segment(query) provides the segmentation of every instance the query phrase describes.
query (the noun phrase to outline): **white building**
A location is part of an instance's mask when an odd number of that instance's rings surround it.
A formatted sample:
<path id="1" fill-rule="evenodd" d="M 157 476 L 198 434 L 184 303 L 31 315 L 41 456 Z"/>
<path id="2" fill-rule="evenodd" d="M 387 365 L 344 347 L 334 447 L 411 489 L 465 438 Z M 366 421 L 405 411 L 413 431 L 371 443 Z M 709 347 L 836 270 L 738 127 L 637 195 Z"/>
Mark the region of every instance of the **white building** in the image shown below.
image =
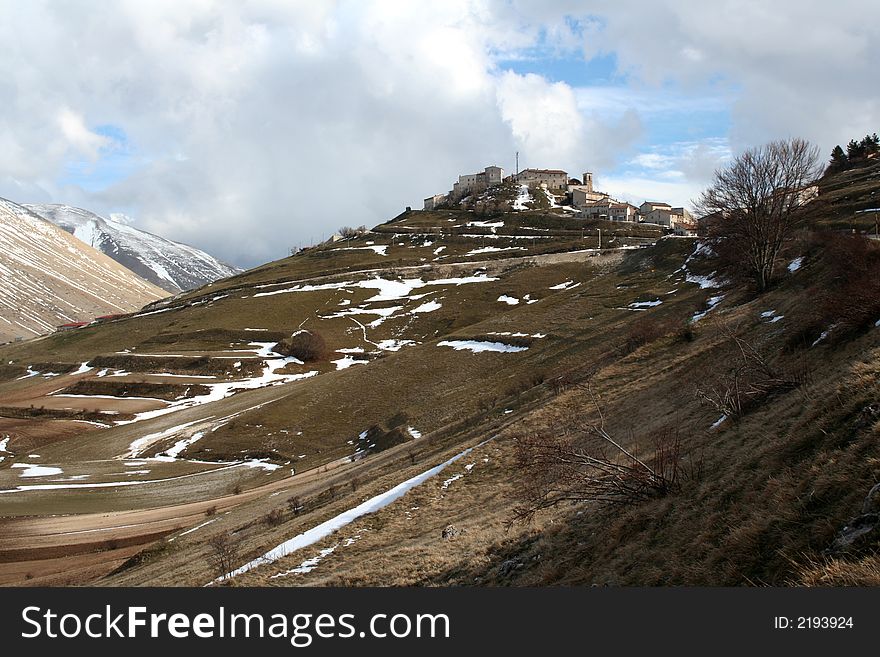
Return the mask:
<path id="1" fill-rule="evenodd" d="M 657 207 L 646 213 L 642 213 L 642 221 L 646 223 L 650 223 L 673 228 L 679 223 L 686 224 L 690 224 L 695 223 L 692 215 L 685 208 L 681 207 L 672 208 L 667 204 L 652 204 Z M 639 208 L 644 208 L 647 204 L 643 204 Z"/>
<path id="2" fill-rule="evenodd" d="M 604 198 L 606 199 L 589 202 L 580 209 L 579 216 L 585 218 L 602 219 L 612 221 L 636 222 L 638 219 L 638 209 L 634 206 L 628 203 L 620 202 L 610 198 Z"/>

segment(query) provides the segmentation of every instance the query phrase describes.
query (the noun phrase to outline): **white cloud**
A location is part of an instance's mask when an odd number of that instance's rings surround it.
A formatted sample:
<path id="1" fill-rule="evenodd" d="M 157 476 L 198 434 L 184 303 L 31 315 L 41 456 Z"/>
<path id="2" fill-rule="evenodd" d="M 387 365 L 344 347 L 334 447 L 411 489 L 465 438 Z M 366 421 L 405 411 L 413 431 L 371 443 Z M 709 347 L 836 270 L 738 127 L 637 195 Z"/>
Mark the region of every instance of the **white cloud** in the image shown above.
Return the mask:
<path id="1" fill-rule="evenodd" d="M 622 175 L 620 176 L 602 176 L 595 180 L 596 188 L 608 193 L 614 198 L 632 203 L 637 206 L 646 200 L 663 201 L 667 202 L 674 206 L 680 206 L 689 207 L 698 196 L 703 186 L 686 181 L 666 180 L 656 176 Z"/>
<path id="2" fill-rule="evenodd" d="M 57 114 L 57 123 L 63 137 L 66 141 L 69 148 L 78 154 L 93 160 L 97 159 L 100 150 L 107 147 L 113 142 L 105 136 L 95 133 L 87 128 L 81 115 L 67 108 L 62 108 Z"/>
<path id="3" fill-rule="evenodd" d="M 528 152 L 528 160 L 521 160 L 526 166 L 547 167 L 561 160 L 576 161 L 576 155 L 581 147 L 585 129 L 583 117 L 577 109 L 574 93 L 570 86 L 562 82 L 550 83 L 543 77 L 534 74 L 520 75 L 509 71 L 502 75 L 497 91 L 502 120 L 510 125 L 511 131 L 519 147 Z"/>
<path id="4" fill-rule="evenodd" d="M 212 2 L 208 0 L 125 0 L 95 9 L 94 2 L 0 2 L 0 192 L 15 199 L 72 202 L 103 212 L 121 211 L 137 218 L 140 226 L 195 245 L 242 265 L 283 256 L 289 246 L 326 235 L 342 224 L 377 224 L 429 194 L 448 189 L 456 175 L 496 163 L 510 170 L 517 149 L 524 165 L 562 167 L 576 175 L 591 169 L 615 191 L 686 202 L 728 152 L 774 137 L 800 133 L 827 148 L 878 127 L 880 110 L 872 82 L 880 50 L 878 8 L 865 2 L 681 2 L 635 3 L 629 0 L 562 1 L 450 0 L 434 4 L 383 0 Z M 499 69 L 499 60 L 577 53 L 615 53 L 628 86 L 579 86 Z M 123 130 L 136 167 L 127 177 L 96 193 L 60 183 L 72 162 L 94 160 L 88 165 L 99 172 L 109 143 L 96 129 L 106 124 Z M 696 138 L 690 148 L 644 143 L 652 121 L 729 110 L 732 124 L 722 144 Z M 606 173 L 623 163 L 613 179 Z"/>
<path id="5" fill-rule="evenodd" d="M 654 147 L 651 151 L 639 153 L 627 162 L 622 172 L 612 176 L 598 176 L 597 183 L 602 190 L 638 205 L 644 200 L 664 200 L 675 206 L 689 206 L 712 177 L 713 172 L 724 165 L 731 156 L 728 140 L 721 138 L 713 138 L 694 141 L 680 142 Z"/>
<path id="6" fill-rule="evenodd" d="M 631 164 L 647 169 L 662 170 L 667 170 L 671 168 L 675 162 L 674 158 L 668 155 L 664 155 L 657 153 L 640 153 L 631 160 Z"/>
<path id="7" fill-rule="evenodd" d="M 871 85 L 880 57 L 880 4 L 853 0 L 841 0 L 831 3 L 820 0 L 788 0 L 770 3 L 760 0 L 726 0 L 710 3 L 694 0 L 645 3 L 632 0 L 595 0 L 590 11 L 605 18 L 603 30 L 591 35 L 586 47 L 594 51 L 609 50 L 616 52 L 620 68 L 634 78 L 662 91 L 672 82 L 689 89 L 698 89 L 711 81 L 735 95 L 731 140 L 735 151 L 770 139 L 793 135 L 808 137 L 829 152 L 833 145 L 876 129 L 880 119 L 880 99 Z"/>

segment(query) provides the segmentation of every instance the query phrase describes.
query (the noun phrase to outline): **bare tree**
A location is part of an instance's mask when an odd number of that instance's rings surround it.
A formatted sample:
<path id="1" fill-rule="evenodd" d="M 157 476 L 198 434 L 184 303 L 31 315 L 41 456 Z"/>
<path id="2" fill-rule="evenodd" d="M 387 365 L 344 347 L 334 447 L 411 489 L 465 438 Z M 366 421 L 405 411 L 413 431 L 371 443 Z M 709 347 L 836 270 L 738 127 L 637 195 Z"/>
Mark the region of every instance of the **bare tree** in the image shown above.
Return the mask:
<path id="1" fill-rule="evenodd" d="M 208 557 L 209 562 L 218 578 L 221 578 L 235 569 L 240 561 L 240 543 L 237 537 L 229 533 L 221 533 L 212 537 L 208 543 L 210 551 Z"/>
<path id="2" fill-rule="evenodd" d="M 785 240 L 800 222 L 802 215 L 796 211 L 811 198 L 807 191 L 820 175 L 819 149 L 801 138 L 772 142 L 746 151 L 737 157 L 725 168 L 716 171 L 712 183 L 694 204 L 699 215 L 718 217 L 710 233 L 726 240 L 749 271 L 759 292 L 765 291 L 771 283 L 776 259 Z"/>
<path id="3" fill-rule="evenodd" d="M 551 430 L 530 433 L 517 438 L 516 456 L 519 475 L 515 491 L 520 503 L 514 511 L 514 519 L 527 520 L 538 510 L 552 507 L 565 502 L 593 502 L 622 505 L 633 504 L 649 498 L 665 496 L 678 488 L 681 458 L 681 441 L 676 432 L 660 432 L 654 439 L 650 456 L 641 458 L 632 450 L 626 448 L 606 430 L 604 414 L 590 386 L 585 384 L 586 389 L 595 407 L 597 420 L 588 419 L 584 411 L 577 411 L 555 423 Z"/>

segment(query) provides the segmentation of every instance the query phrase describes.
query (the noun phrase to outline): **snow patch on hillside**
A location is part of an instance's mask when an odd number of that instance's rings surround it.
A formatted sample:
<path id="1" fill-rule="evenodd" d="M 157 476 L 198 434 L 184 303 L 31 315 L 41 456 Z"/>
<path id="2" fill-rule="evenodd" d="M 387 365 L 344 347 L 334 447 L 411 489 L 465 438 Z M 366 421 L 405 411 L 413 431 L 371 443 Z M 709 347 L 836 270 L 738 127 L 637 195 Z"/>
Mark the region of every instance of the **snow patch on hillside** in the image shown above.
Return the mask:
<path id="1" fill-rule="evenodd" d="M 707 301 L 707 308 L 704 310 L 697 313 L 692 317 L 691 322 L 695 323 L 702 319 L 720 303 L 725 297 L 722 293 L 721 295 L 711 296 Z"/>
<path id="2" fill-rule="evenodd" d="M 498 247 L 486 246 L 488 247 L 483 247 L 472 250 L 463 255 L 470 256 L 483 254 L 487 253 L 507 251 L 522 250 L 528 250 L 524 247 Z"/>
<path id="3" fill-rule="evenodd" d="M 529 209 L 526 204 L 532 201 L 528 185 L 526 184 L 520 184 L 517 197 L 512 205 L 513 210 L 522 211 Z"/>
<path id="4" fill-rule="evenodd" d="M 471 452 L 474 448 L 468 448 L 442 463 L 397 485 L 391 489 L 369 499 L 361 504 L 338 515 L 278 545 L 261 556 L 226 574 L 212 581 L 211 584 L 231 578 L 260 566 L 272 563 L 294 552 L 319 541 L 364 515 L 378 511 L 404 496 L 411 490 L 442 471 L 450 465 Z"/>
<path id="5" fill-rule="evenodd" d="M 41 477 L 62 474 L 63 470 L 57 467 L 36 465 L 37 464 L 19 463 L 14 463 L 10 468 L 25 469 L 19 476 L 23 478 Z"/>
<path id="6" fill-rule="evenodd" d="M 525 351 L 529 347 L 512 345 L 500 342 L 496 342 L 469 340 L 446 340 L 438 342 L 437 346 L 448 346 L 455 350 L 467 350 L 476 353 L 486 352 L 511 353 Z"/>

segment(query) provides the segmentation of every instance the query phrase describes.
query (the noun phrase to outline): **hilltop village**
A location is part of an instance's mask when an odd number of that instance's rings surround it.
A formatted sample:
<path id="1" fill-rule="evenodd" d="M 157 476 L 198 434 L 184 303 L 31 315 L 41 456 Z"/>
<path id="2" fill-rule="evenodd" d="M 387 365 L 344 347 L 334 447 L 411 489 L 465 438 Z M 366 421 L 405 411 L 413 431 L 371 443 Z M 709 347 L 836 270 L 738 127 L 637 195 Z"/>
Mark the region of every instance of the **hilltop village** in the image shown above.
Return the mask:
<path id="1" fill-rule="evenodd" d="M 532 195 L 543 191 L 551 208 L 557 208 L 573 217 L 614 221 L 652 224 L 664 227 L 679 235 L 697 235 L 697 221 L 685 207 L 674 207 L 665 202 L 647 200 L 637 207 L 629 203 L 615 199 L 607 193 L 594 189 L 592 172 L 584 172 L 581 179 L 573 178 L 565 171 L 558 169 L 525 169 L 505 177 L 502 167 L 486 166 L 482 172 L 460 175 L 449 192 L 424 198 L 424 210 L 466 205 L 481 195 L 491 194 L 507 185 L 519 186 L 519 197 L 512 205 L 513 210 L 530 209 L 525 201 Z"/>

